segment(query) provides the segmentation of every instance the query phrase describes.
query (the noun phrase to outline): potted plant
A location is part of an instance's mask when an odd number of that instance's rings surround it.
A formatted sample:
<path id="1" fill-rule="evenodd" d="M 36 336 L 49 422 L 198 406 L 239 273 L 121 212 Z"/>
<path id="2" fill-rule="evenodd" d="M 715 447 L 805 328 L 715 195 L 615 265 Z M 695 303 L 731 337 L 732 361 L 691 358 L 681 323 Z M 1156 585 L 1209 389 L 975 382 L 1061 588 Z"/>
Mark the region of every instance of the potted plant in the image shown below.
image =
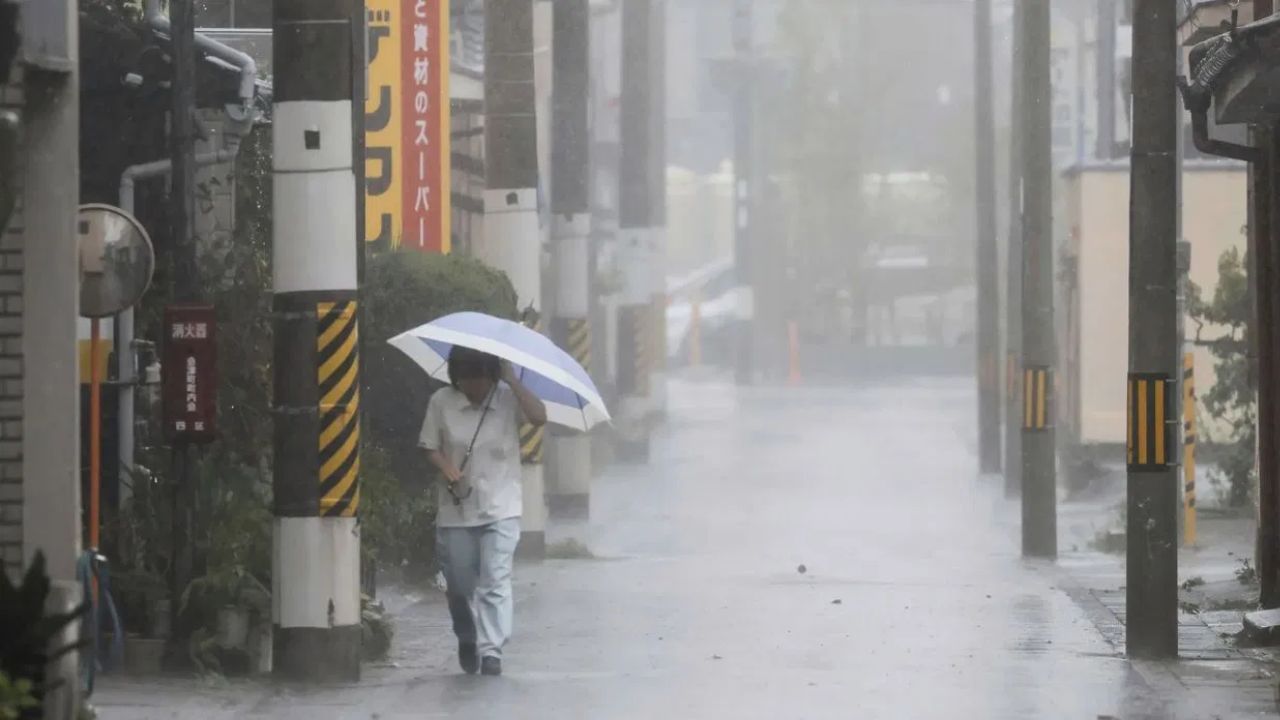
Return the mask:
<path id="1" fill-rule="evenodd" d="M 8 680 L 5 695 L 6 712 L 16 720 L 42 718 L 45 698 L 67 682 L 66 678 L 50 678 L 47 673 L 52 663 L 83 648 L 84 642 L 63 644 L 61 640 L 70 626 L 84 616 L 86 605 L 82 604 L 69 613 L 48 613 L 53 584 L 46 572 L 44 556 L 37 552 L 21 583 L 15 585 L 6 572 L 0 571 L 0 636 L 6 640 L 0 647 L 0 673 Z"/>
<path id="2" fill-rule="evenodd" d="M 183 613 L 196 611 L 207 617 L 210 613 L 215 618 L 214 633 L 219 645 L 227 649 L 243 649 L 246 645 L 250 627 L 254 620 L 268 616 L 270 609 L 270 590 L 245 567 L 238 564 L 213 569 L 204 576 L 193 581 L 183 594 L 180 604 Z"/>

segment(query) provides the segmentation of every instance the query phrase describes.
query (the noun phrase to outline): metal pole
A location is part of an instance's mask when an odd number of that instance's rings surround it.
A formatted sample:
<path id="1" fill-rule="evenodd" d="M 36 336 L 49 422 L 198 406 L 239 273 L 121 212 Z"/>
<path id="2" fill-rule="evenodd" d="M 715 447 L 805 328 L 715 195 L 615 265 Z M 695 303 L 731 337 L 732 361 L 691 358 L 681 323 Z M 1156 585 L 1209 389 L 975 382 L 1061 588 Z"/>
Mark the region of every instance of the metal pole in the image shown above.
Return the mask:
<path id="1" fill-rule="evenodd" d="M 590 372 L 591 362 L 589 236 L 591 225 L 589 176 L 591 143 L 588 104 L 590 64 L 590 0 L 561 0 L 553 10 L 553 107 L 551 168 L 553 249 L 558 277 L 555 308 L 557 316 L 552 323 L 553 338 Z M 553 465 L 548 480 L 548 510 L 552 517 L 587 518 L 589 513 L 591 471 L 590 436 L 583 434 L 552 431 Z"/>
<path id="2" fill-rule="evenodd" d="M 618 265 L 622 281 L 617 338 L 618 377 L 620 400 L 618 453 L 620 458 L 632 461 L 648 461 L 650 440 L 648 426 L 650 384 L 653 364 L 656 359 L 651 357 L 653 228 L 655 183 L 652 175 L 654 132 L 653 24 L 656 16 L 654 0 L 625 0 L 622 6 L 621 151 L 619 174 L 619 227 Z"/>
<path id="3" fill-rule="evenodd" d="M 734 162 L 734 195 L 735 270 L 738 286 L 744 289 L 742 316 L 738 325 L 735 377 L 739 384 L 750 384 L 754 377 L 755 329 L 753 271 L 751 260 L 754 249 L 752 234 L 754 223 L 754 192 L 752 172 L 753 124 L 753 100 L 749 72 L 753 59 L 753 0 L 735 0 L 732 32 L 737 66 L 733 106 Z"/>
<path id="4" fill-rule="evenodd" d="M 199 300 L 200 291 L 193 222 L 194 208 L 194 119 L 196 82 L 195 63 L 194 8 L 191 2 L 174 2 L 171 8 L 171 63 L 172 67 L 170 132 L 172 172 L 170 193 L 172 228 L 172 259 L 173 296 L 179 303 Z M 191 530 L 194 526 L 194 491 L 192 475 L 193 455 L 191 447 L 184 442 L 173 449 L 177 464 L 173 514 L 174 560 L 171 576 L 171 636 L 167 651 L 170 664 L 185 664 L 187 639 L 190 629 L 183 620 L 178 599 L 194 577 L 194 550 Z M 129 352 L 130 348 L 118 348 L 118 352 Z"/>
<path id="5" fill-rule="evenodd" d="M 1024 69 L 1022 105 L 1023 111 L 1023 219 L 1024 247 L 1022 296 L 1023 380 L 1022 484 L 1022 549 L 1025 556 L 1053 558 L 1057 555 L 1054 374 L 1055 354 L 1053 285 L 1052 162 L 1051 145 L 1050 0 L 1025 0 L 1023 13 Z"/>
<path id="6" fill-rule="evenodd" d="M 88 548 L 96 552 L 100 547 L 101 426 L 101 398 L 102 372 L 100 366 L 101 353 L 100 336 L 100 318 L 91 318 L 90 357 L 90 446 L 89 451 L 90 468 L 88 514 Z"/>
<path id="7" fill-rule="evenodd" d="M 194 214 L 194 119 L 196 83 L 195 60 L 194 8 L 192 2 L 172 2 L 171 7 L 171 61 L 173 70 L 170 129 L 172 169 L 171 188 L 172 218 L 174 238 L 173 249 L 174 296 L 180 302 L 190 302 L 198 299 L 200 295 L 193 224 Z"/>
<path id="8" fill-rule="evenodd" d="M 360 456 L 357 217 L 357 192 L 352 125 L 355 94 L 352 23 L 356 18 L 357 0 L 330 0 L 322 4 L 301 0 L 275 0 L 273 14 L 275 104 L 273 125 L 273 207 L 274 449 L 273 672 L 280 679 L 349 682 L 359 679 L 361 643 L 359 497 Z"/>
<path id="9" fill-rule="evenodd" d="M 999 347 L 999 291 L 996 206 L 995 197 L 995 138 L 993 101 L 991 0 L 976 0 L 974 13 L 975 49 L 975 183 L 977 224 L 975 240 L 975 278 L 977 286 L 977 357 L 979 468 L 982 473 L 998 473 L 1001 465 Z"/>
<path id="10" fill-rule="evenodd" d="M 484 261 L 493 267 L 504 271 L 512 281 L 521 310 L 536 318 L 542 303 L 541 264 L 541 242 L 538 221 L 538 166 L 533 47 L 533 0 L 485 0 L 485 126 L 486 168 Z M 545 549 L 546 498 L 544 494 L 543 429 L 524 424 L 519 430 L 522 451 L 523 495 L 522 537 L 517 552 L 522 557 L 544 557 Z M 532 326 L 542 329 L 539 319 Z"/>
<path id="11" fill-rule="evenodd" d="M 1022 462 L 1021 445 L 1022 436 L 1021 309 L 1023 239 L 1022 222 L 1023 202 L 1022 163 L 1024 94 L 1023 81 L 1023 23 L 1024 5 L 1016 1 L 1013 5 L 1012 38 L 1009 161 L 1009 214 L 1007 230 L 1005 268 L 1005 328 L 1006 360 L 1004 456 L 1005 495 L 1012 497 L 1021 493 Z"/>
<path id="12" fill-rule="evenodd" d="M 1176 443 L 1180 401 L 1175 390 L 1179 371 L 1177 335 L 1177 187 L 1176 6 L 1163 0 L 1136 0 L 1133 29 L 1133 141 L 1131 154 L 1128 424 L 1128 516 L 1126 648 L 1130 657 L 1169 658 L 1177 656 L 1177 540 L 1178 488 Z"/>
<path id="13" fill-rule="evenodd" d="M 1183 497 L 1184 517 L 1184 525 L 1183 541 L 1185 546 L 1192 547 L 1196 545 L 1197 535 L 1196 488 L 1195 484 L 1196 470 L 1195 452 L 1196 448 L 1196 394 L 1194 382 L 1194 353 L 1189 350 L 1184 354 L 1183 373 L 1183 415 L 1184 421 L 1183 446 L 1184 450 L 1183 461 L 1184 493 Z"/>

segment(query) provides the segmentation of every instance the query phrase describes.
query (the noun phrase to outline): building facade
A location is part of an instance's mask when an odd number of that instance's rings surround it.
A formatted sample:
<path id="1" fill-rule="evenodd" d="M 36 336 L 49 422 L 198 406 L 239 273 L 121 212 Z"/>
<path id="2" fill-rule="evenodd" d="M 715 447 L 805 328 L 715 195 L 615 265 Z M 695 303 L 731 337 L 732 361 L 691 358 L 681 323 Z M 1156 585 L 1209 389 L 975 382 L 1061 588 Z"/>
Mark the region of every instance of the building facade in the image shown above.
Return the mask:
<path id="1" fill-rule="evenodd" d="M 6 142 L 3 172 L 12 210 L 0 236 L 0 561 L 13 574 L 41 551 L 47 558 L 50 575 L 56 580 L 73 581 L 80 548 L 80 518 L 76 342 L 79 272 L 76 233 L 78 198 L 78 150 L 77 19 L 75 2 L 57 0 L 39 3 L 18 3 L 17 26 L 21 42 L 15 59 L 0 80 L 0 112 L 6 113 L 17 133 Z"/>

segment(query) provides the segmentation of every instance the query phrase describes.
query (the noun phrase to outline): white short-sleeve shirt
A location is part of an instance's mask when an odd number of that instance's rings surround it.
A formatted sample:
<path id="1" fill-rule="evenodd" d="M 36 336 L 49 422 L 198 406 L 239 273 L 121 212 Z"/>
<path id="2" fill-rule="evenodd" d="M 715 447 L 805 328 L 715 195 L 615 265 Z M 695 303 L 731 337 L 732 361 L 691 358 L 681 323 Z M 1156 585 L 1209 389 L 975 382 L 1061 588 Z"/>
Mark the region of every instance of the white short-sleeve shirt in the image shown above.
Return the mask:
<path id="1" fill-rule="evenodd" d="M 472 491 L 458 506 L 444 482 L 439 483 L 437 527 L 472 527 L 521 516 L 522 512 L 521 464 L 519 446 L 520 409 L 514 391 L 500 382 L 489 400 L 489 411 L 484 415 L 482 405 L 473 405 L 462 392 L 450 386 L 437 390 L 430 399 L 420 435 L 419 446 L 428 450 L 440 450 L 457 467 L 461 468 L 474 435 L 475 442 L 463 473 Z M 485 418 L 476 431 L 483 413 Z"/>

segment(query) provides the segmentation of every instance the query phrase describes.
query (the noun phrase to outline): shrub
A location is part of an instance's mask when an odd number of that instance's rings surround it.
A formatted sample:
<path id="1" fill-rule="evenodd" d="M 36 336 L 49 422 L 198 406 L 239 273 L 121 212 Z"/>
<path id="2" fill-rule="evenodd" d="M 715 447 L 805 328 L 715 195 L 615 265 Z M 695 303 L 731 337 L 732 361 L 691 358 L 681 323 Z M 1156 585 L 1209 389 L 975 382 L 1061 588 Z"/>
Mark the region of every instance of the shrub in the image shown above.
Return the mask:
<path id="1" fill-rule="evenodd" d="M 440 384 L 429 379 L 425 371 L 386 342 L 396 334 L 454 312 L 477 311 L 510 318 L 516 315 L 516 295 L 507 277 L 475 260 L 461 256 L 399 251 L 372 256 L 367 265 L 364 285 L 362 403 L 366 429 L 362 479 L 361 508 L 366 556 L 384 566 L 409 562 L 422 568 L 430 562 L 433 543 L 434 495 L 426 490 L 431 474 L 417 440 L 429 396 Z"/>

